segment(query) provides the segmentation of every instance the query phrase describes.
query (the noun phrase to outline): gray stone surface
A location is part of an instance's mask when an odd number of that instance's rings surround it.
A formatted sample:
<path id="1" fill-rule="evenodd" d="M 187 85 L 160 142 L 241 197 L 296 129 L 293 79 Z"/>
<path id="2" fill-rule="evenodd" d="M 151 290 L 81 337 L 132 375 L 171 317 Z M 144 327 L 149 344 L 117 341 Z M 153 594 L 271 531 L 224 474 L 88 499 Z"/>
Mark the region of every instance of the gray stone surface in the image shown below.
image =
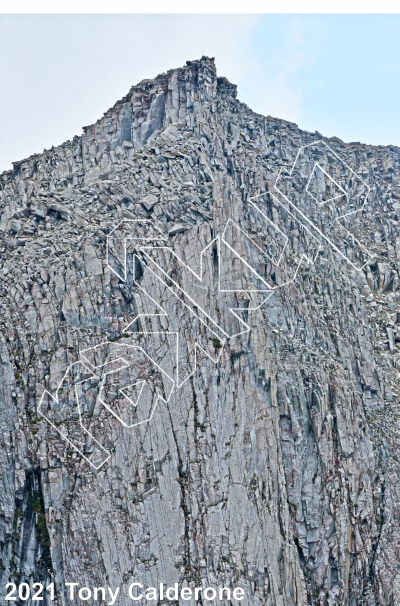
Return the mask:
<path id="1" fill-rule="evenodd" d="M 97 473 L 36 412 L 44 388 L 53 394 L 67 368 L 85 348 L 122 336 L 122 329 L 149 304 L 131 281 L 122 282 L 106 267 L 106 236 L 122 219 L 151 219 L 195 266 L 205 244 L 232 218 L 245 230 L 253 222 L 249 198 L 272 191 L 279 170 L 292 164 L 300 147 L 324 138 L 278 118 L 260 116 L 236 99 L 236 87 L 217 75 L 214 60 L 205 57 L 153 79 L 141 82 L 81 136 L 15 164 L 13 170 L 0 175 L 0 425 L 2 433 L 0 444 L 0 596 L 8 579 L 56 581 L 58 604 L 71 604 L 61 589 L 65 581 L 77 581 L 86 586 L 172 583 L 245 587 L 244 606 L 357 605 L 379 606 L 400 604 L 400 483 L 399 440 L 400 301 L 399 282 L 400 242 L 400 148 L 349 143 L 333 138 L 324 140 L 372 189 L 368 204 L 359 216 L 356 235 L 377 257 L 358 273 L 327 244 L 313 265 L 303 267 L 296 281 L 277 290 L 265 305 L 247 315 L 252 331 L 227 344 L 217 364 L 203 358 L 193 378 L 158 408 L 151 423 L 127 430 L 111 414 L 94 417 L 100 442 L 111 452 L 111 458 Z M 195 329 L 192 318 L 175 314 L 168 325 L 190 336 Z M 285 227 L 271 198 L 265 195 L 271 215 Z M 271 268 L 250 255 L 248 259 L 267 275 Z M 273 279 L 282 284 L 287 266 Z M 294 241 L 300 246 L 303 236 L 300 228 Z M 118 604 L 133 603 L 123 595 Z M 203 292 L 205 306 L 211 293 Z"/>

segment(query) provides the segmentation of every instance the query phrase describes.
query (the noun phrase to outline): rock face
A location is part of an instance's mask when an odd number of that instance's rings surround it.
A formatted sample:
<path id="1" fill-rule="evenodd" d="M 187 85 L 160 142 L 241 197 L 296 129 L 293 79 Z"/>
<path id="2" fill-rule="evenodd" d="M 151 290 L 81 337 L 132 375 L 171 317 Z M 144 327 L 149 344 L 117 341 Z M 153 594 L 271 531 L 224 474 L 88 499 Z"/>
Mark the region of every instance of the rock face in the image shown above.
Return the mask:
<path id="1" fill-rule="evenodd" d="M 0 493 L 1 597 L 8 581 L 56 583 L 55 604 L 83 604 L 68 597 L 64 583 L 122 588 L 117 604 L 133 604 L 125 589 L 132 583 L 244 588 L 243 605 L 400 605 L 399 429 L 400 309 L 400 148 L 347 143 L 300 130 L 294 123 L 256 114 L 236 99 L 236 87 L 216 74 L 214 60 L 206 57 L 137 85 L 78 138 L 14 164 L 13 170 L 0 175 L 0 349 L 1 488 Z"/>

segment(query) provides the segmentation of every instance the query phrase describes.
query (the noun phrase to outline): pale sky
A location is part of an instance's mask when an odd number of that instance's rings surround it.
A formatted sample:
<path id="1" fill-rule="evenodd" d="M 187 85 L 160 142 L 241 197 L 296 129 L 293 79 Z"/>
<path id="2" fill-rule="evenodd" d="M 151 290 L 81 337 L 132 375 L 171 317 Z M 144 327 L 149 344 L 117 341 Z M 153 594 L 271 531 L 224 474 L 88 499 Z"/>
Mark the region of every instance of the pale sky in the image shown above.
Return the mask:
<path id="1" fill-rule="evenodd" d="M 0 171 L 11 169 L 11 163 L 82 133 L 82 126 L 92 124 L 136 83 L 205 55 L 216 57 L 218 73 L 238 85 L 238 98 L 259 113 L 294 121 L 304 130 L 318 131 L 327 136 L 337 136 L 347 142 L 356 141 L 378 145 L 400 144 L 399 94 L 400 90 L 400 15 L 0 15 Z"/>

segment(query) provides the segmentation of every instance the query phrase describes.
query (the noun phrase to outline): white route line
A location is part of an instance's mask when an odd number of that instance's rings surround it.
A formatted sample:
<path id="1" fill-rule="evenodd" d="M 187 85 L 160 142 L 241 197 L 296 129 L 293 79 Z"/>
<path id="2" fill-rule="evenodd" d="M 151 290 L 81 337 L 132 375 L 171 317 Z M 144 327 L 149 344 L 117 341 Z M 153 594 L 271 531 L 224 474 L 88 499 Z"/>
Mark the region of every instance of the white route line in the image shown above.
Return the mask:
<path id="1" fill-rule="evenodd" d="M 152 221 L 148 219 L 124 219 L 119 222 L 107 236 L 106 253 L 106 263 L 110 270 L 119 278 L 123 281 L 126 282 L 127 260 L 127 240 L 140 241 L 154 241 L 156 238 L 156 236 L 150 237 L 142 236 L 132 237 L 134 236 L 124 238 L 123 247 L 124 245 L 124 275 L 122 276 L 110 265 L 109 258 L 109 243 L 113 233 L 117 231 L 121 225 L 125 223 L 138 224 L 144 224 L 150 227 L 154 227 L 159 233 L 159 239 L 167 240 L 166 236 L 156 224 Z"/>
<path id="2" fill-rule="evenodd" d="M 108 376 L 130 366 L 130 364 L 123 357 L 114 359 L 113 362 L 120 360 L 124 361 L 124 365 L 118 368 L 105 373 L 100 389 L 99 401 L 104 405 L 107 410 L 112 413 L 125 428 L 133 428 L 148 422 L 152 419 L 154 413 L 160 399 L 166 403 L 168 403 L 175 385 L 174 381 L 161 368 L 140 346 L 129 346 L 135 349 L 140 349 L 145 356 L 160 370 L 160 372 L 168 377 L 172 383 L 172 387 L 166 400 L 158 393 L 156 402 L 152 408 L 150 416 L 142 421 L 128 425 L 107 403 L 103 398 L 103 393 L 107 376 Z M 127 389 L 128 385 L 118 391 L 135 407 L 138 406 L 140 398 L 142 394 L 144 386 L 148 381 L 141 380 L 132 385 L 142 384 L 136 403 L 133 402 L 123 391 L 123 389 Z"/>
<path id="3" fill-rule="evenodd" d="M 321 249 L 322 245 L 316 238 L 312 232 L 304 225 L 283 205 L 279 199 L 272 194 L 270 194 L 273 199 L 281 206 L 282 206 L 287 213 L 307 232 L 309 237 L 318 245 L 314 258 L 310 257 L 306 253 L 302 253 L 298 261 L 293 278 L 281 284 L 274 287 L 274 290 L 283 286 L 285 286 L 293 282 L 297 277 L 302 261 L 306 261 L 309 265 L 314 265 L 316 259 Z M 285 237 L 286 241 L 278 262 L 271 261 L 277 266 L 279 266 L 282 260 L 283 255 L 289 240 L 283 233 L 262 211 L 254 202 L 254 201 L 263 196 L 268 195 L 264 193 L 249 199 L 250 204 L 269 222 Z M 254 246 L 258 248 L 263 255 L 272 260 L 254 241 L 250 236 L 247 236 L 252 242 Z"/>
<path id="4" fill-rule="evenodd" d="M 217 356 L 213 356 L 196 342 L 194 349 L 194 369 L 181 383 L 179 379 L 179 334 L 168 332 L 164 334 L 176 335 L 176 373 L 175 382 L 178 390 L 197 370 L 197 352 L 200 351 L 215 363 L 219 360 L 222 353 L 222 347 L 226 344 L 226 339 L 248 333 L 250 329 L 249 325 L 238 315 L 242 311 L 254 311 L 260 308 L 265 301 L 273 294 L 274 290 L 225 239 L 225 234 L 230 222 L 238 227 L 244 235 L 248 236 L 231 220 L 227 223 L 222 237 L 222 241 L 233 254 L 242 261 L 255 277 L 265 285 L 265 289 L 223 289 L 221 285 L 221 239 L 219 235 L 206 245 L 200 255 L 200 268 L 198 274 L 190 267 L 168 246 L 154 246 L 143 245 L 138 248 L 148 261 L 147 270 L 162 283 L 166 290 L 179 298 L 179 302 L 195 316 L 222 344 L 221 350 Z M 259 305 L 243 309 L 239 308 L 227 308 L 245 329 L 232 335 L 228 334 L 197 302 L 194 298 L 190 295 L 175 281 L 165 272 L 149 253 L 153 251 L 168 251 L 187 270 L 201 283 L 203 279 L 203 257 L 205 252 L 216 243 L 219 261 L 218 268 L 218 292 L 270 293 L 262 299 Z M 110 241 L 107 241 L 107 263 L 109 267 L 122 281 L 126 281 L 127 265 L 126 255 L 127 251 L 126 240 L 147 242 L 154 241 L 154 237 L 130 235 L 126 237 L 124 233 L 123 252 L 123 276 L 111 265 L 109 249 Z M 139 314 L 124 328 L 123 332 L 127 332 L 132 324 L 140 318 L 148 318 L 169 315 L 163 309 L 149 294 L 144 288 L 135 282 L 136 286 L 154 303 L 160 313 Z M 153 222 L 149 220 L 122 220 L 113 230 L 110 236 L 120 228 L 124 223 L 128 222 L 133 226 L 140 223 L 153 227 Z M 164 279 L 173 285 L 197 311 L 184 301 Z M 158 332 L 134 333 L 135 334 L 159 334 Z M 154 267 L 162 276 L 158 275 L 150 265 Z M 135 255 L 134 260 L 140 258 Z M 278 227 L 279 232 L 284 236 Z"/>
<path id="5" fill-rule="evenodd" d="M 241 311 L 241 308 L 228 308 L 241 324 L 245 325 L 245 330 L 231 335 L 226 332 L 186 291 L 163 270 L 145 250 L 149 247 L 144 247 L 142 251 L 147 259 L 156 266 L 159 271 L 197 308 L 198 308 L 205 317 L 214 325 L 216 329 L 222 332 L 225 338 L 232 338 L 247 333 L 250 329 L 246 322 L 244 322 L 236 312 L 236 309 Z M 246 308 L 244 311 L 254 310 L 259 308 L 273 293 L 272 289 L 259 274 L 252 269 L 233 249 L 230 245 L 224 242 L 234 253 L 238 257 L 243 261 L 246 265 L 267 287 L 266 289 L 245 289 L 241 290 L 235 289 L 230 290 L 226 289 L 221 289 L 220 276 L 221 263 L 219 261 L 218 274 L 218 284 L 219 292 L 270 292 L 269 296 L 264 299 L 260 305 L 255 308 Z M 201 253 L 200 258 L 200 275 L 193 271 L 170 247 L 162 247 L 154 250 L 166 249 L 177 259 L 182 263 L 182 265 L 194 275 L 199 282 L 203 282 L 202 273 L 203 275 L 203 253 L 217 241 L 217 247 L 219 259 L 221 259 L 220 244 L 220 237 L 218 236 L 206 246 Z M 220 339 L 219 335 L 202 320 L 202 318 L 180 299 L 180 302 L 186 307 L 210 330 Z M 177 295 L 172 288 L 165 283 L 148 265 L 148 270 L 163 283 L 165 287 L 177 297 Z"/>
<path id="6" fill-rule="evenodd" d="M 289 239 L 252 201 L 252 205 L 263 217 L 285 240 L 285 244 L 277 262 L 269 257 L 240 226 L 231 219 L 229 219 L 224 229 L 222 237 L 218 236 L 205 246 L 200 255 L 200 268 L 198 273 L 185 263 L 173 250 L 170 246 L 154 246 L 143 245 L 138 248 L 148 261 L 147 270 L 162 283 L 166 290 L 170 291 L 174 296 L 179 298 L 179 302 L 193 314 L 224 345 L 227 338 L 231 338 L 245 334 L 251 330 L 248 324 L 238 314 L 243 311 L 256 311 L 268 300 L 278 286 L 272 286 L 257 272 L 248 263 L 229 243 L 226 238 L 226 232 L 230 224 L 234 226 L 259 250 L 262 255 L 268 258 L 276 265 L 280 264 Z M 216 243 L 219 261 L 218 266 L 218 292 L 268 293 L 258 305 L 246 308 L 227 308 L 245 329 L 231 335 L 205 311 L 190 294 L 181 287 L 179 283 L 172 279 L 153 257 L 150 251 L 167 251 L 188 271 L 201 283 L 203 281 L 204 253 Z M 221 268 L 222 262 L 221 241 L 250 271 L 266 288 L 224 289 L 221 285 Z M 109 251 L 107 250 L 107 263 L 110 268 L 121 280 L 125 281 L 127 268 L 126 251 L 127 253 L 126 240 L 146 241 L 155 239 L 150 237 L 132 235 L 124 238 L 123 249 L 124 256 L 123 261 L 124 275 L 122 276 L 110 263 Z M 175 379 L 177 388 L 180 388 L 195 371 L 197 366 L 197 348 L 213 361 L 217 362 L 222 352 L 215 358 L 208 353 L 196 342 L 195 347 L 195 364 L 193 372 L 183 381 L 179 383 L 179 336 L 176 332 L 177 344 L 177 375 Z M 169 315 L 163 309 L 149 294 L 144 288 L 135 282 L 136 286 L 153 302 L 160 313 L 140 314 L 136 317 L 124 328 L 123 332 L 127 332 L 132 324 L 143 316 L 147 318 Z M 304 226 L 285 208 L 286 212 L 293 217 L 316 243 L 317 247 L 317 255 L 321 245 L 308 228 Z M 303 253 L 299 261 L 293 278 L 287 283 L 292 281 L 296 278 L 301 261 L 305 259 L 309 264 L 315 261 Z M 129 220 L 132 226 L 136 223 L 154 224 L 148 220 Z M 194 307 L 196 311 L 176 293 L 173 287 Z M 126 220 L 122 220 L 113 230 L 115 233 Z M 136 254 L 134 258 L 139 259 Z M 161 276 L 155 272 L 160 272 Z"/>
<path id="7" fill-rule="evenodd" d="M 225 233 L 227 229 L 229 224 L 232 223 L 245 237 L 251 241 L 253 246 L 257 248 L 263 256 L 267 257 L 275 265 L 279 266 L 281 260 L 284 252 L 288 243 L 288 237 L 256 206 L 251 200 L 257 198 L 258 196 L 250 199 L 250 204 L 254 207 L 256 211 L 260 213 L 267 222 L 277 231 L 281 234 L 285 241 L 282 251 L 279 257 L 278 261 L 275 260 L 263 251 L 249 235 L 236 223 L 229 219 L 225 228 L 222 238 L 225 239 Z M 275 287 L 270 286 L 273 290 Z"/>
<path id="8" fill-rule="evenodd" d="M 310 177 L 307 184 L 306 188 L 305 188 L 308 193 L 320 206 L 334 200 L 342 197 L 347 195 L 344 189 L 337 183 L 334 180 L 320 165 L 316 162 L 313 167 Z M 332 180 L 335 184 L 343 193 L 328 199 L 320 203 L 311 192 L 309 188 L 312 178 L 315 172 L 317 166 L 328 178 Z"/>
<path id="9" fill-rule="evenodd" d="M 46 419 L 46 420 L 70 445 L 74 449 L 93 467 L 97 470 L 109 459 L 111 455 L 84 426 L 82 422 L 82 414 L 79 396 L 77 386 L 87 380 L 95 377 L 91 370 L 84 364 L 80 361 L 71 364 L 67 369 L 57 388 L 55 397 L 46 390 L 42 394 L 38 407 L 38 413 Z M 84 434 L 87 434 L 95 442 L 97 446 L 104 454 L 105 458 L 97 465 L 90 460 L 78 446 L 71 441 L 52 421 L 45 413 L 42 409 L 43 403 L 46 395 L 59 405 L 59 392 L 65 379 L 66 379 L 74 365 L 82 365 L 88 372 L 90 376 L 84 378 L 74 384 L 74 391 L 78 412 L 79 420 L 79 424 Z"/>
<path id="10" fill-rule="evenodd" d="M 137 406 L 141 396 L 145 384 L 145 380 L 140 380 L 130 385 L 124 387 L 124 388 L 120 389 L 120 393 L 134 406 L 136 407 Z M 140 384 L 140 388 L 139 393 L 135 402 L 123 391 L 127 389 L 138 386 Z"/>
<path id="11" fill-rule="evenodd" d="M 122 347 L 140 350 L 158 369 L 171 383 L 169 392 L 166 398 L 159 394 L 157 396 L 156 402 L 152 408 L 149 418 L 139 422 L 128 425 L 121 418 L 107 403 L 103 398 L 102 393 L 107 376 L 131 365 L 122 357 L 115 358 L 111 360 L 112 364 L 122 361 L 123 365 L 109 371 L 105 373 L 100 388 L 99 400 L 106 409 L 126 428 L 134 428 L 150 421 L 152 418 L 160 400 L 168 403 L 173 392 L 175 384 L 174 379 L 167 374 L 146 352 L 140 345 L 133 345 L 126 343 L 121 344 L 109 341 L 105 341 L 90 348 L 80 351 L 80 356 L 82 360 L 72 363 L 67 369 L 57 388 L 55 397 L 46 390 L 42 394 L 38 407 L 38 412 L 70 445 L 74 449 L 93 467 L 97 470 L 101 468 L 109 459 L 111 455 L 98 441 L 89 430 L 84 427 L 82 420 L 82 411 L 77 386 L 90 379 L 99 378 L 98 371 L 111 363 L 107 362 L 98 366 L 94 366 L 88 357 L 88 352 L 93 351 L 105 345 L 115 346 L 117 350 Z M 73 367 L 79 365 L 88 372 L 89 375 L 74 383 L 74 392 L 78 413 L 80 430 L 94 441 L 96 445 L 104 455 L 101 461 L 97 464 L 92 461 L 67 435 L 60 430 L 43 410 L 44 400 L 46 396 L 51 398 L 55 403 L 59 404 L 59 392 L 65 380 L 70 373 Z M 146 381 L 140 379 L 136 384 L 142 383 L 141 388 L 135 404 L 123 391 L 127 386 L 119 390 L 122 394 L 133 406 L 137 407 Z M 140 333 L 143 335 L 156 333 Z"/>
<path id="12" fill-rule="evenodd" d="M 360 208 L 335 218 L 334 223 L 337 223 L 369 257 L 365 263 L 361 267 L 357 267 L 338 247 L 334 242 L 317 227 L 314 222 L 305 215 L 277 186 L 282 174 L 282 168 L 279 172 L 275 184 L 275 189 L 286 201 L 290 206 L 294 208 L 309 225 L 323 238 L 357 271 L 361 271 L 371 260 L 374 256 L 364 245 L 360 243 L 358 239 L 342 225 L 339 221 L 363 210 L 367 203 L 367 199 L 371 189 L 369 185 L 351 169 L 351 167 L 323 141 L 317 141 L 301 147 L 298 152 L 291 170 L 289 176 L 293 175 L 300 153 L 306 148 L 322 144 L 353 174 L 355 178 L 362 182 L 367 189 L 367 193 L 362 207 Z M 334 183 L 341 191 L 345 190 L 334 180 L 332 176 L 323 171 Z M 312 175 L 316 165 L 323 170 L 317 163 L 314 163 Z M 324 204 L 332 200 L 337 198 L 332 198 L 325 201 Z M 346 199 L 350 201 L 347 193 L 345 192 Z M 315 200 L 314 196 L 307 190 L 307 192 Z"/>

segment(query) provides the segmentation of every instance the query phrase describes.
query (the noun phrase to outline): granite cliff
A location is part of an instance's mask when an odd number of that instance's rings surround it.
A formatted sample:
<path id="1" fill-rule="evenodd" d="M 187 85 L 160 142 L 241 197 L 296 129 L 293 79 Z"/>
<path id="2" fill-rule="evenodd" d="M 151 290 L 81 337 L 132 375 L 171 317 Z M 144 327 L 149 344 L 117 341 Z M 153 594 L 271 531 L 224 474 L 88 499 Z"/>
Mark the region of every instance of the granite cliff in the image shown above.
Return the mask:
<path id="1" fill-rule="evenodd" d="M 236 86 L 217 74 L 214 60 L 206 57 L 136 85 L 102 117 L 69 142 L 13 164 L 13 170 L 0 174 L 0 471 L 0 596 L 8 581 L 55 583 L 57 604 L 70 605 L 64 583 L 78 581 L 83 586 L 127 586 L 131 583 L 244 587 L 244 606 L 346 605 L 391 606 L 400 605 L 400 462 L 399 458 L 400 338 L 400 148 L 349 143 L 300 130 L 295 123 L 256 114 L 236 98 Z M 118 603 L 125 606 L 134 602 L 122 594 Z M 149 390 L 141 401 L 138 384 Z"/>

